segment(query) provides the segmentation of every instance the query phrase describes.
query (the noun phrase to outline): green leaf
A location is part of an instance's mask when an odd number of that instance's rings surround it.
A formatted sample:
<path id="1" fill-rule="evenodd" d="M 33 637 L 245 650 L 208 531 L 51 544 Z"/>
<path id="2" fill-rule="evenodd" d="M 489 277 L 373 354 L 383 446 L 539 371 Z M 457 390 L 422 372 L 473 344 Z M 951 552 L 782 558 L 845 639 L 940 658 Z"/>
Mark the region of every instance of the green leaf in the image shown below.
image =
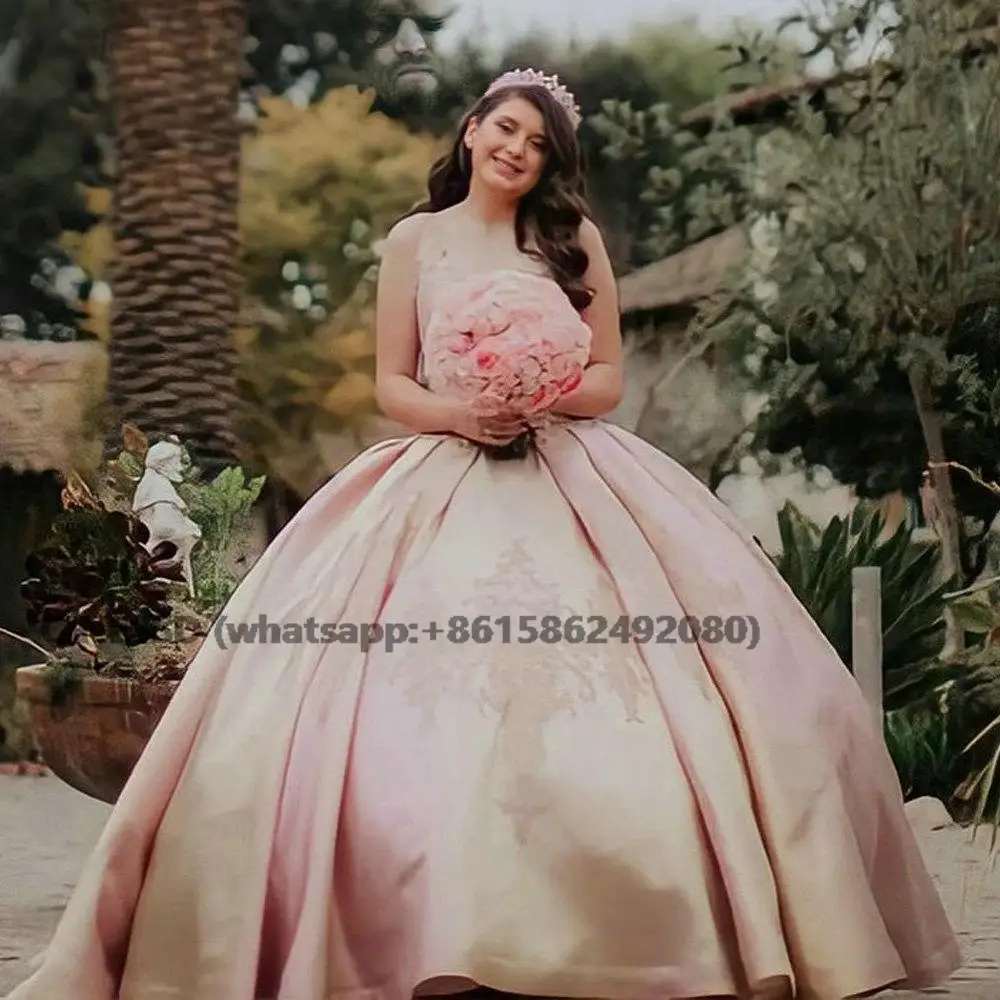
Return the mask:
<path id="1" fill-rule="evenodd" d="M 965 632 L 982 635 L 992 632 L 1000 623 L 998 616 L 987 595 L 983 594 L 976 594 L 948 602 L 948 608 L 954 616 L 957 626 Z"/>

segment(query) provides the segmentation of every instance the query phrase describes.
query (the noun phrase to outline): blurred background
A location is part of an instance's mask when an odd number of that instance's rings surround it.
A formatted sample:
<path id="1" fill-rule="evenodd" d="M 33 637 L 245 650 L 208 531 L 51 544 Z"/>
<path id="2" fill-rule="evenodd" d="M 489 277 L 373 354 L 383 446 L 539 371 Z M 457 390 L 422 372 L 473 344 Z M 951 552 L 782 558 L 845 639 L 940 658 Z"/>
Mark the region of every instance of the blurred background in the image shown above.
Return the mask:
<path id="1" fill-rule="evenodd" d="M 5 0 L 0 22 L 0 416 L 0 626 L 29 632 L 22 592 L 27 557 L 48 539 L 70 472 L 97 483 L 131 427 L 146 441 L 179 438 L 206 484 L 233 467 L 263 481 L 238 529 L 236 564 L 245 568 L 313 492 L 368 445 L 400 431 L 378 416 L 374 401 L 373 291 L 381 240 L 394 220 L 424 194 L 428 170 L 464 110 L 502 70 L 530 66 L 558 73 L 581 104 L 590 196 L 619 277 L 629 391 L 613 419 L 677 459 L 742 517 L 849 664 L 851 660 L 851 569 L 880 564 L 887 725 L 907 791 L 966 801 L 991 758 L 962 756 L 961 747 L 1000 716 L 996 522 L 1000 457 L 1000 177 L 1000 66 L 996 9 L 979 0 L 621 0 L 608 4 L 546 0 Z M 0 728 L 15 733 L 11 671 L 34 654 L 0 642 L 8 679 L 0 687 Z"/>

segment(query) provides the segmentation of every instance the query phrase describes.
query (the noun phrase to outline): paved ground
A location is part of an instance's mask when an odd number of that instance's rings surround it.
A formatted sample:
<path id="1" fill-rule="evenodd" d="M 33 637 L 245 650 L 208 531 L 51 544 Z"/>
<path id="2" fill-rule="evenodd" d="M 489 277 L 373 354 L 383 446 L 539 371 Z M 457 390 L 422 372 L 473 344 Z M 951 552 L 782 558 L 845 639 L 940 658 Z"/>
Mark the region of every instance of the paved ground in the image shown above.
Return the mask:
<path id="1" fill-rule="evenodd" d="M 28 960 L 44 948 L 88 853 L 96 841 L 111 808 L 76 792 L 54 777 L 0 777 L 0 998 L 28 975 Z"/>
<path id="2" fill-rule="evenodd" d="M 29 974 L 29 960 L 45 946 L 88 851 L 97 838 L 110 809 L 74 791 L 53 777 L 0 776 L 0 998 Z M 933 996 L 945 1000 L 1000 1000 L 1000 871 L 990 864 L 985 830 L 975 843 L 968 832 L 954 827 L 928 832 L 918 829 L 928 863 L 938 882 L 947 910 L 959 931 L 967 958 L 966 967 L 945 987 L 922 994 L 894 994 L 897 999 Z"/>

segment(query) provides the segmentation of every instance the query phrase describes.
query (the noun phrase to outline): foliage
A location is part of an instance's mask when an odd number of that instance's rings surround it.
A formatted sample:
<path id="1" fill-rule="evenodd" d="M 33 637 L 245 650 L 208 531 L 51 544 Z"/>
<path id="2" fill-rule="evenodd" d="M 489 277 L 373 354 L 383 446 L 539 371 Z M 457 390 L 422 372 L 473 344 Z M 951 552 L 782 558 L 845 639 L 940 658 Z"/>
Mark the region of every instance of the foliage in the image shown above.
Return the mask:
<path id="1" fill-rule="evenodd" d="M 61 234 L 60 245 L 86 277 L 89 286 L 85 300 L 79 304 L 83 314 L 80 319 L 81 330 L 107 344 L 110 339 L 110 305 L 102 296 L 94 294 L 94 284 L 106 281 L 115 250 L 110 221 L 112 202 L 112 190 L 108 187 L 83 187 L 82 195 L 86 209 L 92 215 L 93 223 L 86 231 L 77 233 L 67 231 Z"/>
<path id="2" fill-rule="evenodd" d="M 573 92 L 585 119 L 600 112 L 602 103 L 613 96 L 643 109 L 662 101 L 681 111 L 710 100 L 723 83 L 721 71 L 726 58 L 717 50 L 717 38 L 701 31 L 693 20 L 663 19 L 637 26 L 622 38 L 587 41 L 528 32 L 514 39 L 496 53 L 475 36 L 463 40 L 448 57 L 433 117 L 420 121 L 423 127 L 439 133 L 450 131 L 464 111 L 482 94 L 490 82 L 501 73 L 515 67 L 542 66 L 559 77 Z M 599 148 L 591 144 L 594 136 L 584 122 L 579 136 L 591 168 L 600 171 Z"/>
<path id="3" fill-rule="evenodd" d="M 5 335 L 64 339 L 93 336 L 108 340 L 108 308 L 105 300 L 91 298 L 94 282 L 101 281 L 113 248 L 106 218 L 111 185 L 106 173 L 115 169 L 114 158 L 106 156 L 113 138 L 104 49 L 111 7 L 109 0 L 8 0 L 0 17 L 0 79 L 7 141 L 0 155 L 0 187 L 5 205 L 15 206 L 0 226 L 0 315 Z M 364 46 L 373 15 L 371 3 L 346 0 L 325 3 L 248 0 L 245 93 L 251 103 L 261 95 L 280 94 L 312 72 L 320 74 L 322 90 L 357 78 L 350 64 L 355 47 Z"/>
<path id="4" fill-rule="evenodd" d="M 987 820 L 995 827 L 1000 827 L 1000 694 L 1000 645 L 987 641 L 927 670 L 919 687 L 914 689 L 911 710 L 925 715 L 934 712 L 945 718 L 955 756 L 955 769 L 958 779 L 951 792 L 950 799 L 955 810 L 976 823 Z"/>
<path id="5" fill-rule="evenodd" d="M 252 298 L 274 309 L 290 304 L 290 294 L 299 281 L 283 276 L 287 264 L 298 264 L 300 273 L 310 266 L 316 271 L 310 304 L 326 310 L 343 302 L 365 270 L 368 260 L 352 260 L 345 251 L 357 220 L 379 233 L 423 195 L 428 170 L 440 148 L 430 137 L 413 135 L 402 125 L 371 111 L 373 95 L 348 86 L 329 92 L 320 103 L 303 108 L 283 99 L 272 98 L 261 103 L 264 116 L 245 142 L 240 212 L 244 264 Z"/>
<path id="6" fill-rule="evenodd" d="M 739 222 L 748 208 L 741 180 L 736 166 L 750 153 L 751 137 L 742 131 L 716 129 L 703 139 L 678 124 L 669 106 L 658 104 L 643 110 L 634 109 L 629 102 L 609 98 L 591 124 L 604 141 L 603 155 L 611 161 L 630 189 L 638 194 L 629 213 L 632 230 L 643 235 L 633 249 L 630 262 L 634 267 L 649 263 Z"/>
<path id="7" fill-rule="evenodd" d="M 673 87 L 663 88 L 653 101 L 640 103 L 622 89 L 605 90 L 589 123 L 609 177 L 630 193 L 625 208 L 635 240 L 629 261 L 632 267 L 655 261 L 741 221 L 750 208 L 743 165 L 752 157 L 756 131 L 736 127 L 723 116 L 713 125 L 713 114 L 699 108 L 726 89 L 738 89 L 756 82 L 759 65 L 751 73 L 745 53 L 752 47 L 758 64 L 763 61 L 771 72 L 789 72 L 797 66 L 796 51 L 767 34 L 743 29 L 721 43 L 711 44 L 691 32 L 668 45 L 651 37 L 634 39 L 633 47 L 656 65 L 674 66 Z M 700 101 L 677 100 L 684 91 L 679 75 L 688 55 L 698 62 Z"/>
<path id="8" fill-rule="evenodd" d="M 175 487 L 187 509 L 187 515 L 199 525 L 202 535 L 192 555 L 192 570 L 194 581 L 194 601 L 198 610 L 216 612 L 229 599 L 238 581 L 231 567 L 238 559 L 240 541 L 248 530 L 254 504 L 258 500 L 264 484 L 264 477 L 249 478 L 240 466 L 225 468 L 212 480 L 206 481 L 187 450 L 183 449 L 184 479 Z M 123 451 L 105 467 L 103 478 L 108 503 L 120 510 L 130 510 L 132 494 L 144 471 L 144 463 L 150 442 L 138 428 L 125 427 Z"/>
<path id="9" fill-rule="evenodd" d="M 971 26 L 984 13 L 983 3 L 955 5 L 915 0 L 899 7 L 890 60 L 841 75 L 825 88 L 823 106 L 801 99 L 784 119 L 754 141 L 749 158 L 744 138 L 732 145 L 745 180 L 737 198 L 749 224 L 752 248 L 747 268 L 706 311 L 706 336 L 745 344 L 748 367 L 770 399 L 752 445 L 827 466 L 837 478 L 867 497 L 898 489 L 914 497 L 939 438 L 944 454 L 991 474 L 999 468 L 1000 396 L 994 391 L 1000 371 L 997 337 L 1000 278 L 1000 61 L 992 51 L 973 50 Z M 1000 503 L 959 483 L 955 487 L 961 512 L 963 583 L 975 578 L 982 567 L 984 533 Z M 837 5 L 839 22 L 826 32 L 826 49 L 845 50 L 851 13 L 862 24 L 871 20 L 873 4 L 857 0 Z M 726 210 L 716 204 L 713 219 Z"/>
<path id="10" fill-rule="evenodd" d="M 264 485 L 264 477 L 249 478 L 240 466 L 223 469 L 210 483 L 187 482 L 180 485 L 178 491 L 187 504 L 190 515 L 202 529 L 202 540 L 195 554 L 193 562 L 197 599 L 209 607 L 221 607 L 235 588 L 239 578 L 228 568 L 226 557 L 231 554 L 231 547 L 247 529 L 252 511 Z"/>
<path id="11" fill-rule="evenodd" d="M 809 520 L 789 501 L 778 514 L 782 551 L 775 561 L 780 573 L 812 616 L 848 667 L 852 660 L 852 571 L 859 566 L 877 566 L 881 570 L 884 686 L 887 708 L 896 708 L 910 700 L 909 690 L 924 665 L 940 654 L 944 638 L 945 596 L 952 583 L 943 576 L 936 547 L 916 542 L 908 525 L 902 524 L 886 538 L 886 519 L 876 503 L 859 502 L 847 518 L 834 517 L 824 529 Z"/>
<path id="12" fill-rule="evenodd" d="M 402 124 L 370 111 L 372 96 L 349 87 L 329 92 L 319 104 L 303 109 L 281 100 L 265 101 L 266 116 L 258 133 L 247 140 L 241 209 L 248 293 L 245 329 L 240 334 L 242 396 L 245 403 L 242 435 L 257 462 L 305 497 L 330 473 L 323 459 L 322 438 L 348 431 L 374 412 L 374 351 L 373 280 L 377 263 L 377 243 L 394 221 L 423 195 L 428 169 L 439 147 L 435 139 L 411 134 Z"/>
<path id="13" fill-rule="evenodd" d="M 26 559 L 27 577 L 21 585 L 30 625 L 48 630 L 57 646 L 66 646 L 89 639 L 104 639 L 130 646 L 153 640 L 171 611 L 171 585 L 183 580 L 174 545 L 164 542 L 151 553 L 145 547 L 151 534 L 135 514 L 109 508 L 74 475 L 64 489 L 64 509 L 55 519 L 48 539 Z"/>
<path id="14" fill-rule="evenodd" d="M 961 746 L 956 739 L 955 715 L 947 710 L 937 711 L 921 705 L 910 705 L 886 713 L 884 724 L 885 739 L 906 800 L 929 796 L 950 804 L 968 771 L 961 754 Z"/>
<path id="15" fill-rule="evenodd" d="M 375 413 L 375 353 L 373 291 L 369 281 L 363 281 L 352 298 L 327 321 L 312 331 L 303 324 L 283 338 L 266 339 L 267 332 L 245 331 L 241 345 L 244 359 L 241 388 L 246 405 L 243 436 L 259 463 L 301 497 L 309 496 L 333 471 L 326 458 L 326 440 L 357 436 Z"/>
<path id="16" fill-rule="evenodd" d="M 861 501 L 848 519 L 834 518 L 824 530 L 806 519 L 789 503 L 779 514 L 783 552 L 776 562 L 781 573 L 847 665 L 851 660 L 851 572 L 856 565 L 881 567 L 884 666 L 885 738 L 906 796 L 934 795 L 965 816 L 981 818 L 1000 809 L 1000 777 L 996 770 L 1000 757 L 1000 645 L 994 643 L 1000 618 L 994 598 L 998 582 L 995 576 L 962 591 L 953 591 L 942 573 L 937 548 L 916 543 L 905 524 L 886 538 L 884 520 L 875 504 Z M 953 611 L 963 632 L 977 644 L 960 655 L 942 660 L 945 610 Z"/>
<path id="17" fill-rule="evenodd" d="M 325 0 L 321 4 L 310 0 L 247 0 L 247 75 L 243 83 L 250 94 L 256 97 L 276 96 L 299 84 L 306 77 L 314 77 L 318 97 L 328 89 L 354 81 L 355 46 L 364 42 L 372 17 L 371 0 Z"/>
<path id="18" fill-rule="evenodd" d="M 1000 636 L 1000 577 L 991 576 L 974 585 L 946 596 L 946 603 L 962 632 L 973 640 L 974 645 L 980 645 L 993 641 Z"/>
<path id="19" fill-rule="evenodd" d="M 143 471 L 149 441 L 139 429 L 125 425 L 123 452 L 100 470 L 94 489 L 75 473 L 68 475 L 62 495 L 63 507 L 44 542 L 28 558 L 22 590 L 30 625 L 39 626 L 56 649 L 48 650 L 25 637 L 4 631 L 5 635 L 35 648 L 50 663 L 54 686 L 67 690 L 78 680 L 80 669 L 160 681 L 179 679 L 208 632 L 213 617 L 227 601 L 238 582 L 233 569 L 251 509 L 263 486 L 263 479 L 247 480 L 241 468 L 228 468 L 206 484 L 184 448 L 184 479 L 177 488 L 202 530 L 194 561 L 195 589 L 190 595 L 176 545 L 167 541 L 148 551 L 149 531 L 131 508 L 134 489 Z"/>
<path id="20" fill-rule="evenodd" d="M 5 318 L 6 332 L 39 339 L 76 339 L 81 318 L 77 302 L 90 292 L 87 276 L 71 268 L 72 262 L 57 244 L 63 232 L 85 232 L 94 222 L 79 185 L 97 183 L 100 155 L 96 140 L 102 100 L 92 56 L 99 36 L 100 5 L 78 0 L 12 0 L 0 18 L 0 74 L 5 140 L 0 156 L 0 200 L 6 207 L 0 227 L 0 317 Z M 60 24 L 60 31 L 51 30 L 53 22 Z"/>
<path id="21" fill-rule="evenodd" d="M 649 258 L 645 246 L 635 246 L 635 235 L 644 225 L 649 210 L 639 201 L 652 163 L 662 162 L 655 153 L 648 161 L 616 156 L 606 151 L 614 141 L 603 121 L 609 107 L 627 108 L 637 116 L 662 116 L 661 108 L 680 113 L 711 99 L 725 83 L 722 70 L 726 59 L 716 39 L 698 29 L 693 20 L 662 20 L 638 26 L 622 39 L 586 41 L 529 35 L 516 39 L 496 55 L 474 40 L 465 41 L 447 60 L 439 99 L 431 112 L 407 120 L 441 136 L 453 129 L 461 115 L 483 92 L 491 80 L 510 67 L 541 66 L 556 74 L 573 91 L 583 116 L 579 139 L 587 169 L 587 193 L 603 230 L 615 268 L 619 273 Z"/>
<path id="22" fill-rule="evenodd" d="M 927 671 L 912 693 L 915 702 L 936 704 L 954 720 L 953 728 L 960 738 L 956 740 L 965 777 L 954 793 L 956 801 L 978 823 L 988 818 L 996 834 L 1000 829 L 1000 640 L 1000 577 L 994 573 L 949 596 L 949 603 L 958 609 L 957 617 L 962 627 L 976 636 L 975 644 Z M 970 479 L 975 486 L 993 494 L 1000 493 L 1000 483 L 985 481 L 974 475 Z"/>

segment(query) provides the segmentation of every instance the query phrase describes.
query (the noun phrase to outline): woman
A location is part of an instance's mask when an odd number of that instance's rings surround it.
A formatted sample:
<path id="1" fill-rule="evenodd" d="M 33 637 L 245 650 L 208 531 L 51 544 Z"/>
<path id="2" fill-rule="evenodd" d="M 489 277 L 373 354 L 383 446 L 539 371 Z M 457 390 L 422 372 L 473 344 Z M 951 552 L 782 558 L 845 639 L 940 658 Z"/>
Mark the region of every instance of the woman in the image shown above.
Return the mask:
<path id="1" fill-rule="evenodd" d="M 290 646 L 204 645 L 115 809 L 40 968 L 11 1000 L 396 1000 L 482 988 L 534 996 L 614 998 L 773 997 L 845 998 L 892 985 L 919 988 L 943 980 L 960 962 L 955 941 L 904 815 L 899 787 L 879 734 L 852 678 L 749 535 L 706 489 L 661 453 L 600 419 L 620 401 L 622 364 L 614 281 L 600 235 L 583 210 L 572 98 L 552 80 L 530 72 L 503 76 L 465 119 L 453 151 L 432 172 L 430 202 L 394 227 L 384 250 L 378 304 L 378 396 L 385 411 L 417 433 L 369 449 L 312 500 L 250 572 L 226 610 L 225 621 L 310 622 L 327 637 Z M 556 312 L 531 311 L 555 298 L 588 328 L 590 360 L 581 377 L 560 375 L 557 398 L 539 409 L 483 409 L 480 398 L 432 391 L 472 339 L 534 322 L 537 345 L 555 342 Z M 384 632 L 353 631 L 352 623 L 376 621 Z M 505 311 L 498 306 L 503 288 L 520 300 Z"/>

